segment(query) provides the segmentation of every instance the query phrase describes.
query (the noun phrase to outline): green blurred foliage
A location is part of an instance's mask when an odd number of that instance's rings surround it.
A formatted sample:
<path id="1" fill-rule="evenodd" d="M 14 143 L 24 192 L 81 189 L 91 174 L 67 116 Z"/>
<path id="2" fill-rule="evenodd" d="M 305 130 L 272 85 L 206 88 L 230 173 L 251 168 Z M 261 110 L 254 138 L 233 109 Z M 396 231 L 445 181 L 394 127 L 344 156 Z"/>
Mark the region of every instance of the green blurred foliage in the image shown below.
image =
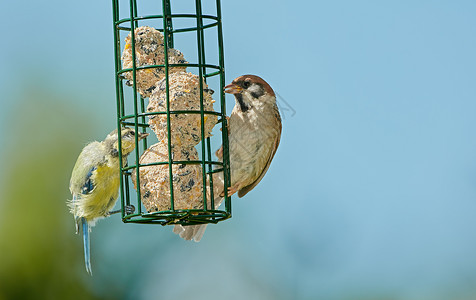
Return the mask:
<path id="1" fill-rule="evenodd" d="M 72 101 L 64 101 L 63 97 L 51 93 L 40 87 L 30 87 L 24 94 L 19 96 L 6 123 L 8 127 L 3 133 L 8 142 L 3 144 L 3 174 L 1 191 L 0 230 L 0 299 L 98 299 L 88 288 L 88 280 L 82 259 L 81 239 L 74 234 L 73 219 L 66 206 L 66 201 L 70 196 L 68 187 L 71 170 L 77 156 L 93 126 L 87 113 L 78 107 L 71 107 Z"/>

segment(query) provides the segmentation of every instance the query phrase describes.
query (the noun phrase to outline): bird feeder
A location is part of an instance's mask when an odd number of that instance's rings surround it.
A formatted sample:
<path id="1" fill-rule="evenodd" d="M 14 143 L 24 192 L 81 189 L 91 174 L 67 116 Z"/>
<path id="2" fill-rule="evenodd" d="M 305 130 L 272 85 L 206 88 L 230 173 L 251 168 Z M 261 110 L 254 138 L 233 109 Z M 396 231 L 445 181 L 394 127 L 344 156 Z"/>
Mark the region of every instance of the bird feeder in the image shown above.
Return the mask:
<path id="1" fill-rule="evenodd" d="M 127 223 L 142 223 L 166 225 L 172 224 L 193 225 L 219 222 L 231 217 L 231 199 L 225 194 L 224 205 L 217 206 L 214 190 L 218 185 L 216 178 L 220 178 L 225 191 L 230 187 L 228 136 L 224 90 L 225 80 L 220 0 L 210 1 L 193 0 L 177 2 L 177 8 L 173 7 L 170 0 L 154 1 L 140 0 L 113 0 L 113 15 L 115 62 L 115 78 L 117 109 L 117 127 L 131 126 L 137 132 L 150 133 L 146 139 L 139 141 L 136 134 L 136 147 L 128 159 L 128 163 L 120 164 L 120 188 L 122 220 Z M 223 144 L 223 158 L 217 158 L 214 153 Z M 126 208 L 135 207 L 134 212 Z"/>

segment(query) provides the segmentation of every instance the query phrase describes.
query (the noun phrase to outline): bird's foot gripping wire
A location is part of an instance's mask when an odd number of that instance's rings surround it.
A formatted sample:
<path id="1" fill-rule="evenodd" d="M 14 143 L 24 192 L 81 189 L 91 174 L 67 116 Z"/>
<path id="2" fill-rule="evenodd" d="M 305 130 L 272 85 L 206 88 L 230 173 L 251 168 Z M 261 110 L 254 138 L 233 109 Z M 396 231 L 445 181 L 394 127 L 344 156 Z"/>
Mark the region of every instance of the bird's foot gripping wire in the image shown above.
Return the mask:
<path id="1" fill-rule="evenodd" d="M 126 214 L 130 214 L 134 213 L 135 209 L 134 205 L 127 205 L 126 207 L 125 205 L 125 210 Z"/>
<path id="2" fill-rule="evenodd" d="M 237 183 L 236 185 L 228 188 L 228 197 L 230 197 L 238 191 L 239 186 Z M 225 197 L 225 195 L 223 191 L 220 195 L 220 197 Z"/>
<path id="3" fill-rule="evenodd" d="M 134 205 L 126 205 L 125 208 L 125 212 L 126 214 L 130 214 L 134 213 L 135 209 Z M 107 214 L 111 215 L 114 214 L 119 213 L 123 210 L 119 209 L 117 210 L 111 211 Z"/>

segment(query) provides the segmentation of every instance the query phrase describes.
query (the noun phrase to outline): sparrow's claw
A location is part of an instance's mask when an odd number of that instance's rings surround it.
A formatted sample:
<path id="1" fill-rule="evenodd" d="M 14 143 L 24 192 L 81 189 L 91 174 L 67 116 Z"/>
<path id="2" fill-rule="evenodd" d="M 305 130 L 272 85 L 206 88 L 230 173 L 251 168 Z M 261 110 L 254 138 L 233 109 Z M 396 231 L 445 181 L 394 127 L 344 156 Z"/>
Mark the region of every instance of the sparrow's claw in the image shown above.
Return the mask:
<path id="1" fill-rule="evenodd" d="M 226 125 L 228 132 L 228 136 L 230 134 L 229 125 L 229 123 L 230 117 L 226 116 L 227 124 L 226 123 L 227 127 Z M 220 128 L 220 131 L 222 131 L 222 128 Z"/>
<path id="2" fill-rule="evenodd" d="M 228 192 L 228 197 L 230 197 L 237 192 L 235 191 L 237 190 L 230 189 L 229 187 Z"/>
<path id="3" fill-rule="evenodd" d="M 236 186 L 230 187 L 228 189 L 228 197 L 230 197 L 238 191 L 238 185 L 234 185 Z M 220 196 L 220 197 L 224 197 L 224 192 L 222 192 Z"/>

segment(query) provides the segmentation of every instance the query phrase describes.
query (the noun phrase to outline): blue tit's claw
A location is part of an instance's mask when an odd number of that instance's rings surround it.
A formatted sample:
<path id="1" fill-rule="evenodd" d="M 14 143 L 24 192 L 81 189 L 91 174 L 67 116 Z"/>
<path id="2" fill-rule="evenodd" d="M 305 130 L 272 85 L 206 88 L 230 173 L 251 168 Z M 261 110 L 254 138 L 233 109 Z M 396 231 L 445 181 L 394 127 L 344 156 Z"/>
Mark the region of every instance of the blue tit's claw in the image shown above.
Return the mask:
<path id="1" fill-rule="evenodd" d="M 124 209 L 126 214 L 130 214 L 134 213 L 135 209 L 134 205 L 126 205 Z M 123 211 L 120 209 L 117 210 L 109 211 L 108 214 L 108 216 L 113 214 L 120 213 Z"/>
<path id="2" fill-rule="evenodd" d="M 126 214 L 129 214 L 127 215 L 134 213 L 135 209 L 134 205 L 127 205 L 126 207 L 125 205 L 125 210 Z"/>
<path id="3" fill-rule="evenodd" d="M 109 211 L 107 214 L 107 216 L 109 216 L 113 214 L 120 213 L 121 211 L 121 209 L 119 209 L 117 210 Z"/>

